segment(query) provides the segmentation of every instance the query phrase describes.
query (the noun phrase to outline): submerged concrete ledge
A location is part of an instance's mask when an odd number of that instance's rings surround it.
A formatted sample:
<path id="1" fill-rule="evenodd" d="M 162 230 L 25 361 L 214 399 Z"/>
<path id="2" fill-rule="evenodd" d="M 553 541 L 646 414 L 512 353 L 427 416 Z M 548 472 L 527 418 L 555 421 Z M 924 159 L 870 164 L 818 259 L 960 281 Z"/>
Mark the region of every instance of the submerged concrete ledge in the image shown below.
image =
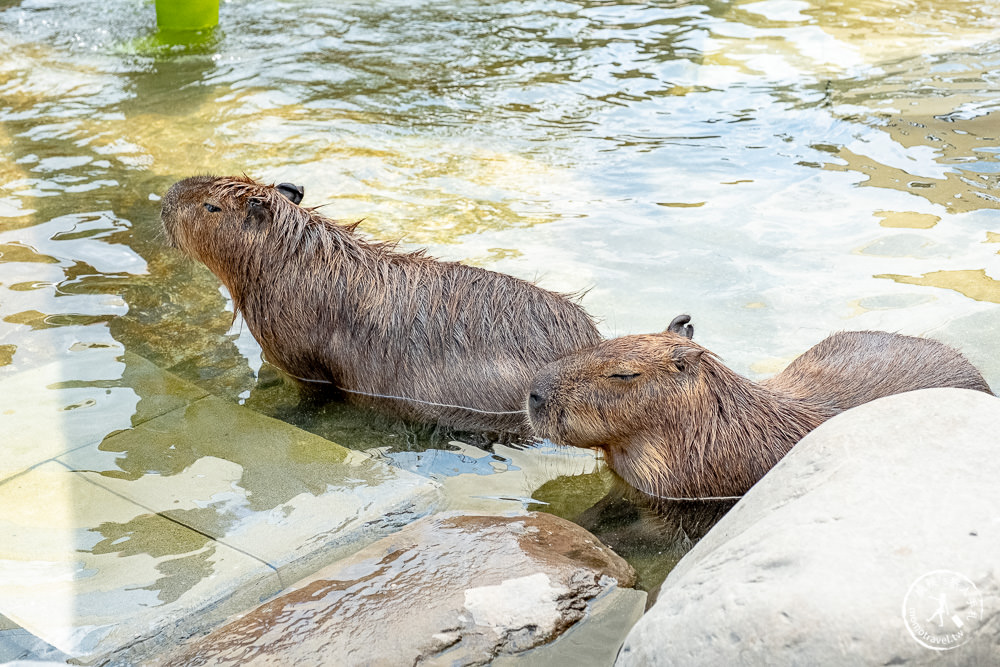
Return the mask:
<path id="1" fill-rule="evenodd" d="M 11 435 L 6 460 L 0 468 L 0 660 L 66 660 L 84 664 L 141 664 L 260 605 L 324 568 L 349 562 L 355 553 L 432 513 L 448 510 L 477 513 L 483 533 L 463 528 L 470 550 L 469 587 L 487 597 L 470 607 L 489 617 L 509 602 L 522 603 L 517 586 L 551 570 L 530 568 L 514 576 L 492 561 L 511 545 L 502 539 L 484 541 L 491 532 L 510 539 L 506 526 L 522 524 L 534 490 L 555 477 L 593 473 L 597 464 L 591 452 L 549 447 L 520 449 L 496 445 L 493 453 L 453 441 L 451 449 L 422 452 L 355 451 L 210 394 L 138 356 L 127 352 L 92 381 L 72 381 L 81 369 L 56 363 L 8 378 L 8 385 L 27 396 L 0 417 L 0 422 Z M 643 606 L 646 594 L 614 585 L 617 576 L 583 585 L 572 577 L 554 588 L 560 630 L 568 623 L 573 629 L 557 641 L 559 654 L 603 653 L 606 664 Z M 528 533 L 553 525 L 577 540 L 574 548 L 604 553 L 604 548 L 584 529 L 547 515 L 538 515 Z M 522 644 L 502 639 L 483 650 L 518 653 Z M 508 579 L 516 579 L 494 610 L 491 583 L 503 587 Z M 588 626 L 613 642 L 594 648 L 584 635 Z M 441 642 L 416 630 L 407 635 L 410 642 Z M 435 554 L 433 539 L 412 552 Z M 544 641 L 544 633 L 518 630 L 523 636 Z M 609 558 L 631 574 L 631 569 L 608 550 Z M 427 520 L 437 525 L 446 519 L 439 513 Z M 543 609 L 528 604 L 526 618 Z"/>
<path id="2" fill-rule="evenodd" d="M 58 417 L 62 395 L 51 391 L 37 409 L 5 417 L 33 424 L 26 436 L 14 439 L 15 464 L 0 485 L 0 614 L 63 655 L 85 663 L 113 654 L 149 651 L 217 623 L 268 598 L 306 574 L 351 553 L 432 511 L 440 501 L 438 483 L 210 395 L 138 358 L 126 354 L 127 371 L 114 389 L 135 397 L 132 425 L 89 422 L 88 429 L 76 430 L 78 419 L 71 410 L 69 422 L 43 418 L 46 410 Z M 38 385 L 35 371 L 26 386 Z"/>

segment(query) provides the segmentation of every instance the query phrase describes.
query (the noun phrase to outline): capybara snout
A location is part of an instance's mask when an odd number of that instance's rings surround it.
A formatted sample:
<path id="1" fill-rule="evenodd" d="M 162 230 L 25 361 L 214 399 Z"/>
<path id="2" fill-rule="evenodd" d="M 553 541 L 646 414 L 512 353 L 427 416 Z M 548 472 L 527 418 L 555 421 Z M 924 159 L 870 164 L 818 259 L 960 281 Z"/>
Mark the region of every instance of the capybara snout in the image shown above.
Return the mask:
<path id="1" fill-rule="evenodd" d="M 526 407 L 530 418 L 534 420 L 538 420 L 545 409 L 554 384 L 556 373 L 556 367 L 554 363 L 550 363 L 542 368 L 533 378 L 529 389 Z"/>

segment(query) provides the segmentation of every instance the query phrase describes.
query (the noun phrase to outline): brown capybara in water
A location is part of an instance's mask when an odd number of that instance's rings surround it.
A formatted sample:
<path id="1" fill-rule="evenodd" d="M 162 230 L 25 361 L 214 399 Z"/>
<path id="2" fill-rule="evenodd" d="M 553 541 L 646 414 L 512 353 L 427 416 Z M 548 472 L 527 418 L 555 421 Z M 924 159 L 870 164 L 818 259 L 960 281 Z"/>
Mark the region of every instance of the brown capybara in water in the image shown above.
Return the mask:
<path id="1" fill-rule="evenodd" d="M 355 224 L 343 224 L 299 205 L 303 190 L 287 184 L 272 187 L 247 178 L 199 176 L 176 182 L 163 197 L 161 219 L 170 243 L 204 264 L 223 282 L 268 361 L 297 379 L 328 384 L 345 392 L 345 398 L 417 421 L 438 422 L 454 428 L 529 434 L 522 401 L 533 374 L 547 363 L 567 353 L 596 343 L 601 339 L 591 318 L 572 300 L 515 277 L 426 256 L 423 251 L 400 252 L 394 244 L 367 240 L 358 235 Z M 375 399 L 352 391 L 381 395 Z"/>
<path id="2" fill-rule="evenodd" d="M 796 442 L 827 419 L 847 409 L 884 396 L 930 387 L 955 387 L 991 392 L 983 377 L 960 353 L 936 341 L 874 331 L 836 333 L 808 350 L 777 375 L 758 384 L 736 374 L 703 347 L 668 330 L 660 334 L 637 335 L 608 340 L 565 357 L 543 368 L 532 382 L 527 399 L 530 420 L 536 434 L 557 443 L 601 450 L 610 468 L 638 490 L 657 497 L 694 498 L 742 495 L 788 452 Z"/>

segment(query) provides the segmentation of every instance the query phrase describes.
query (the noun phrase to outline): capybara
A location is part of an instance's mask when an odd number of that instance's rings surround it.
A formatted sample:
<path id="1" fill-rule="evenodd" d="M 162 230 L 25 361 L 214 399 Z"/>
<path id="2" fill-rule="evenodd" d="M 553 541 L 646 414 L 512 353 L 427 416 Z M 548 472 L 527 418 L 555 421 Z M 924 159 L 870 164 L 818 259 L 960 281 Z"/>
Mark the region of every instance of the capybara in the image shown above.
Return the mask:
<path id="1" fill-rule="evenodd" d="M 526 404 L 535 434 L 561 444 L 600 450 L 610 468 L 638 490 L 657 497 L 690 498 L 738 496 L 755 483 L 810 431 L 837 413 L 878 398 L 921 388 L 954 387 L 991 392 L 983 377 L 960 353 L 937 341 L 877 331 L 843 332 L 832 335 L 805 352 L 779 374 L 758 384 L 726 368 L 709 350 L 669 330 L 659 334 L 635 335 L 608 340 L 568 355 L 542 369 L 531 384 Z"/>
<path id="2" fill-rule="evenodd" d="M 519 434 L 531 433 L 522 406 L 530 379 L 545 364 L 569 352 L 597 343 L 601 339 L 591 318 L 573 300 L 521 279 L 475 267 L 432 259 L 422 251 L 402 252 L 394 244 L 364 239 L 355 227 L 325 217 L 314 209 L 299 206 L 304 190 L 292 184 L 264 185 L 246 177 L 197 176 L 175 183 L 163 197 L 161 219 L 170 243 L 204 264 L 223 282 L 268 361 L 297 379 L 338 388 L 348 400 L 384 409 L 411 420 L 442 423 L 453 428 Z"/>

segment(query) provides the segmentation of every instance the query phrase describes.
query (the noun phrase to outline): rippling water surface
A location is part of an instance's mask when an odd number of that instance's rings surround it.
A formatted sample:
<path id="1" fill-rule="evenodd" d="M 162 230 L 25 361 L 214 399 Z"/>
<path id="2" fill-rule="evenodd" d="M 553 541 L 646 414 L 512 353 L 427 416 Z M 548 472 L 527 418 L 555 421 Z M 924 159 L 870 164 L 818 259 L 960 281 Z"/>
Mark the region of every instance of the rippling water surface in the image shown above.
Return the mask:
<path id="1" fill-rule="evenodd" d="M 509 467 L 501 455 L 489 463 L 431 443 L 421 434 L 336 405 L 304 402 L 260 358 L 259 350 L 210 272 L 165 247 L 159 229 L 159 197 L 174 180 L 197 173 L 238 174 L 305 185 L 307 205 L 324 203 L 327 216 L 363 220 L 365 233 L 431 249 L 431 253 L 536 280 L 551 289 L 578 293 L 607 336 L 661 330 L 678 312 L 692 313 L 698 339 L 743 374 L 766 376 L 834 330 L 871 328 L 934 336 L 961 348 L 1000 389 L 1000 112 L 1000 2 L 983 0 L 676 2 L 517 1 L 379 2 L 234 1 L 222 4 L 220 28 L 200 36 L 156 35 L 152 4 L 130 2 L 0 1 L 0 414 L 22 420 L 4 438 L 29 438 L 39 396 L 57 394 L 68 428 L 94 428 L 98 435 L 129 427 L 144 398 L 121 380 L 134 354 L 214 394 L 360 449 L 376 448 L 402 468 L 440 467 L 484 474 Z M 120 467 L 129 474 L 178 472 L 204 452 L 123 451 Z M 590 490 L 572 491 L 593 502 L 607 482 L 597 475 Z"/>

